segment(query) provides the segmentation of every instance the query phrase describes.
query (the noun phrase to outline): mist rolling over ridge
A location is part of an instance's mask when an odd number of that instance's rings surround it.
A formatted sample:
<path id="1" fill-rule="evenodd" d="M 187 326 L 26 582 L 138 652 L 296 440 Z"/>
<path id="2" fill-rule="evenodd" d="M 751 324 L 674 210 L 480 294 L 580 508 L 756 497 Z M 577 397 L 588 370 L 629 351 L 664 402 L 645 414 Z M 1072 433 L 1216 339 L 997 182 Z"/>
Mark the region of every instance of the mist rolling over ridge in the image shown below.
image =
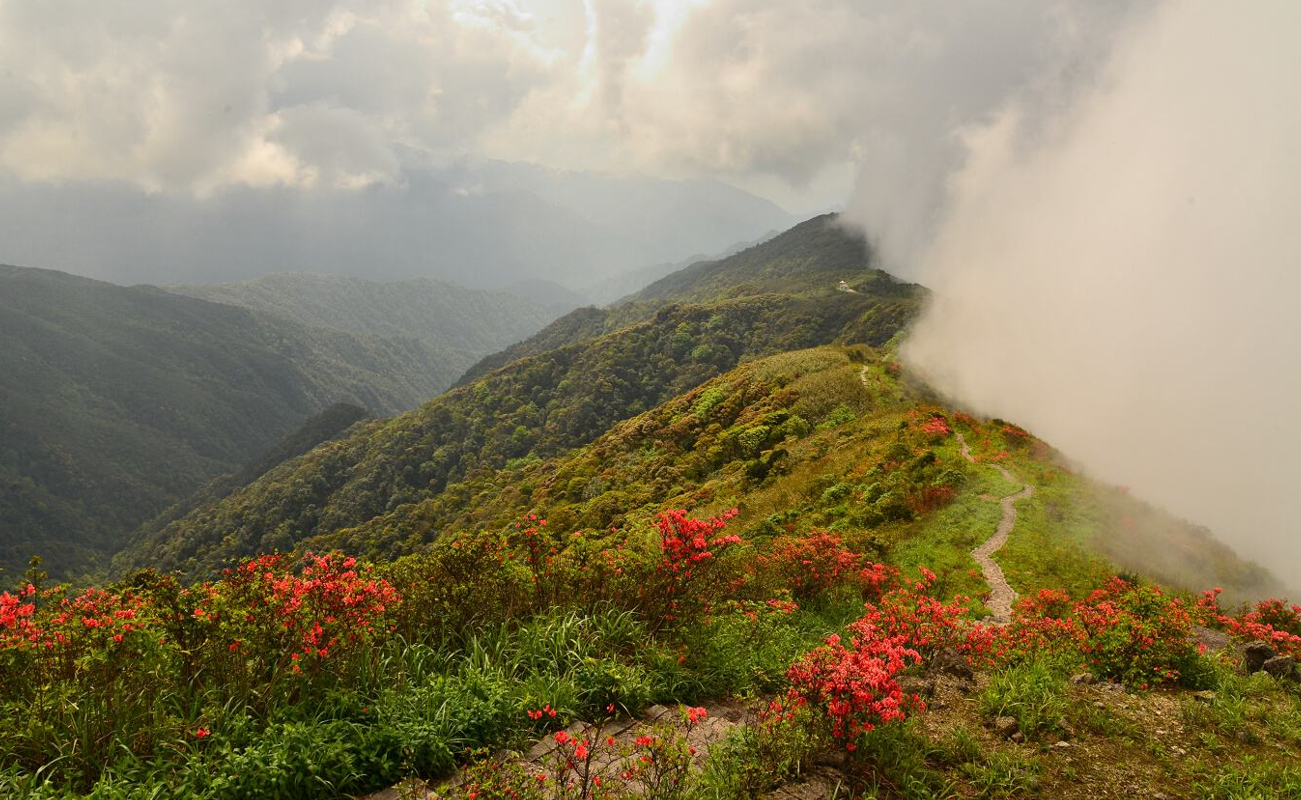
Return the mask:
<path id="1" fill-rule="evenodd" d="M 1300 430 L 1291 417 L 1301 385 L 1301 156 L 1301 107 L 1294 101 L 1301 57 L 1292 40 L 1301 9 L 1286 3 L 1165 3 L 1124 30 L 1092 85 L 1050 114 L 1035 104 L 1011 102 L 987 123 L 962 130 L 966 161 L 950 178 L 946 208 L 932 240 L 909 273 L 934 289 L 934 297 L 902 349 L 904 357 L 941 390 L 984 413 L 1016 420 L 1081 462 L 1089 471 L 1209 527 L 1240 551 L 1268 565 L 1294 586 L 1301 584 Z"/>

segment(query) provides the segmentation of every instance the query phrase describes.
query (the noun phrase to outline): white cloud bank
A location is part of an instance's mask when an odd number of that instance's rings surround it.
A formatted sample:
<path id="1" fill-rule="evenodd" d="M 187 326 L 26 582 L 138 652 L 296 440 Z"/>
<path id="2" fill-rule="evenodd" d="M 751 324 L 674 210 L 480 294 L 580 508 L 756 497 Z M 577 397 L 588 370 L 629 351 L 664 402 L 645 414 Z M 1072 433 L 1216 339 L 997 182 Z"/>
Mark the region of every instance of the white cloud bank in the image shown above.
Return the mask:
<path id="1" fill-rule="evenodd" d="M 936 291 L 904 354 L 940 388 L 982 411 L 1024 424 L 1096 473 L 1203 524 L 1295 585 L 1301 585 L 1301 423 L 1295 418 L 1301 384 L 1301 148 L 1301 50 L 1295 46 L 1301 7 L 1289 0 L 1254 0 L 1250 3 L 1171 0 L 1124 33 L 1094 86 L 1057 114 L 1042 116 L 1031 106 L 1010 105 L 994 122 L 965 131 L 966 163 L 952 178 L 946 214 L 915 272 Z"/>
<path id="2" fill-rule="evenodd" d="M 147 191 L 205 195 L 223 186 L 289 186 L 316 190 L 402 182 L 401 165 L 411 153 L 486 156 L 572 169 L 643 172 L 663 177 L 716 177 L 770 190 L 781 200 L 812 206 L 841 202 L 857 165 L 866 169 L 879 193 L 871 207 L 879 226 L 903 213 L 916 216 L 927 204 L 956 153 L 945 132 L 994 108 L 1029 77 L 1087 58 L 1132 3 L 1125 0 L 989 0 L 955 3 L 944 0 L 474 0 L 125 0 L 118 2 L 0 0 L 0 180 L 36 183 L 123 181 Z"/>

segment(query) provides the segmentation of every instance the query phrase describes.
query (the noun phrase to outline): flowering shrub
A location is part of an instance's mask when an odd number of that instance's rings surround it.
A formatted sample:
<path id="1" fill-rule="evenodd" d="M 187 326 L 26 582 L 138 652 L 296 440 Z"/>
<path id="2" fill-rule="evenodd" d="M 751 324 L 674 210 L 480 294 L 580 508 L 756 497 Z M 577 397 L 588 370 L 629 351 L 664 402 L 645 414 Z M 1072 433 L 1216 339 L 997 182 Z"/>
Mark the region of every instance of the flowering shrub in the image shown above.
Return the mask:
<path id="1" fill-rule="evenodd" d="M 968 657 L 980 655 L 989 647 L 990 632 L 984 627 L 963 624 L 963 619 L 969 610 L 969 599 L 958 595 L 946 604 L 931 595 L 938 579 L 934 572 L 920 566 L 920 577 L 917 581 L 903 582 L 882 597 L 878 604 L 865 604 L 866 614 L 854 625 L 869 625 L 880 631 L 883 636 L 905 642 L 924 660 L 941 649 L 951 649 Z"/>
<path id="2" fill-rule="evenodd" d="M 852 637 L 848 646 L 842 643 L 841 637 L 833 634 L 823 646 L 811 652 L 788 670 L 791 687 L 784 701 L 787 716 L 793 712 L 789 709 L 807 707 L 813 710 L 819 721 L 827 725 L 830 736 L 850 752 L 857 750 L 859 737 L 879 725 L 904 719 L 907 703 L 895 676 L 912 663 L 920 663 L 920 654 L 906 646 L 905 638 L 887 636 L 869 623 L 861 620 L 852 626 Z M 907 701 L 922 708 L 921 701 L 914 697 Z"/>
<path id="3" fill-rule="evenodd" d="M 1291 604 L 1276 598 L 1259 601 L 1252 609 L 1236 615 L 1224 614 L 1219 605 L 1218 598 L 1223 590 L 1217 588 L 1204 591 L 1198 605 L 1204 623 L 1217 626 L 1236 638 L 1246 641 L 1257 640 L 1268 642 L 1278 653 L 1301 658 L 1301 605 Z"/>
<path id="4" fill-rule="evenodd" d="M 54 757 L 62 748 L 49 731 L 66 730 L 80 742 L 63 771 L 89 781 L 123 752 L 149 753 L 183 740 L 198 742 L 220 737 L 220 730 L 201 715 L 177 717 L 174 708 L 198 708 L 213 689 L 242 709 L 263 710 L 277 698 L 299 698 L 310 690 L 328 689 L 329 681 L 314 685 L 308 678 L 319 675 L 348 681 L 363 664 L 364 645 L 388 633 L 388 611 L 400 601 L 391 584 L 368 577 L 352 558 L 330 555 L 307 557 L 299 564 L 276 555 L 255 559 L 226 572 L 222 580 L 183 588 L 173 579 L 144 571 L 115 590 L 91 589 L 70 595 L 62 587 L 40 592 L 29 586 L 16 595 L 0 594 L 0 701 L 44 709 L 43 718 L 11 731 L 7 743 L 36 764 Z M 78 698 L 76 703 L 54 701 L 66 697 Z"/>
<path id="5" fill-rule="evenodd" d="M 945 436 L 953 432 L 943 416 L 935 415 L 922 424 L 921 428 L 924 433 L 936 436 Z"/>
<path id="6" fill-rule="evenodd" d="M 756 558 L 753 567 L 756 582 L 766 587 L 780 587 L 788 589 L 797 601 L 806 601 L 824 593 L 834 586 L 843 584 L 857 587 L 866 599 L 878 599 L 893 571 L 884 565 L 872 563 L 868 558 L 845 547 L 840 536 L 824 532 L 813 532 L 803 536 L 784 536 L 774 542 L 771 551 Z"/>
<path id="7" fill-rule="evenodd" d="M 895 676 L 909 666 L 922 663 L 927 655 L 945 647 L 968 652 L 985 648 L 988 639 L 983 629 L 966 627 L 959 622 L 967 610 L 964 597 L 945 604 L 929 595 L 936 576 L 923 567 L 921 581 L 906 582 L 882 596 L 878 604 L 866 603 L 866 614 L 848 627 L 849 643 L 836 634 L 791 667 L 787 674 L 792 686 L 785 697 L 776 703 L 772 711 L 790 721 L 800 709 L 811 712 L 804 717 L 852 754 L 860 747 L 863 735 L 884 724 L 903 720 L 909 709 L 924 709 L 924 703 L 915 695 L 905 696 Z"/>
<path id="8" fill-rule="evenodd" d="M 648 617 L 654 626 L 672 625 L 697 618 L 722 596 L 726 577 L 719 559 L 728 550 L 743 541 L 739 535 L 724 533 L 727 522 L 737 514 L 736 508 L 720 516 L 705 520 L 689 517 L 684 509 L 661 512 L 654 523 L 659 536 L 660 559 L 643 597 Z"/>
<path id="9" fill-rule="evenodd" d="M 996 661 L 1020 661 L 1046 652 L 1075 653 L 1094 674 L 1143 688 L 1160 683 L 1180 683 L 1198 685 L 1205 677 L 1205 666 L 1190 636 L 1197 610 L 1178 598 L 1167 597 L 1159 586 L 1137 585 L 1115 577 L 1107 585 L 1092 592 L 1086 599 L 1072 603 L 1062 591 L 1044 591 L 1017 602 L 1011 626 L 996 632 L 990 648 Z"/>
<path id="10" fill-rule="evenodd" d="M 271 680 L 283 669 L 295 674 L 321 671 L 330 659 L 342 661 L 379 633 L 387 633 L 389 610 L 401 603 L 397 591 L 386 581 L 366 576 L 353 557 L 307 554 L 296 570 L 293 562 L 280 555 L 261 556 L 228 571 L 221 582 L 196 588 L 200 601 L 192 616 L 214 623 L 213 640 L 218 648 L 261 668 Z"/>
<path id="11" fill-rule="evenodd" d="M 35 646 L 40 640 L 40 629 L 33 623 L 32 618 L 36 606 L 33 597 L 37 591 L 33 585 L 29 584 L 17 594 L 6 592 L 0 592 L 0 650 Z"/>

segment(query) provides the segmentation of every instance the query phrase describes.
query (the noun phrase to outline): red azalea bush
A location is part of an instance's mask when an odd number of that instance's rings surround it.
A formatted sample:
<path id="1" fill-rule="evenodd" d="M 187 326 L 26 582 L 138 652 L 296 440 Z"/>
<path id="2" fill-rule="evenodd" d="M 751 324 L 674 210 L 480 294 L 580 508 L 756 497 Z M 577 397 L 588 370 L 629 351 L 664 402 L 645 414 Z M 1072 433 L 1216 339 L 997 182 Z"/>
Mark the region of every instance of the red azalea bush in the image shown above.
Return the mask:
<path id="1" fill-rule="evenodd" d="M 197 587 L 201 600 L 193 615 L 214 623 L 212 642 L 221 651 L 260 667 L 270 679 L 286 668 L 290 673 L 319 672 L 330 663 L 345 663 L 362 645 L 389 632 L 391 612 L 401 601 L 397 590 L 385 580 L 370 577 L 354 558 L 336 554 L 319 556 L 308 553 L 298 564 L 280 555 L 262 556 L 227 572 L 221 582 Z"/>
<path id="2" fill-rule="evenodd" d="M 1278 653 L 1301 658 L 1301 605 L 1289 604 L 1280 599 L 1272 598 L 1259 601 L 1251 608 L 1236 615 L 1224 613 L 1219 605 L 1218 599 L 1223 590 L 1216 588 L 1204 592 L 1198 603 L 1204 623 L 1218 627 L 1241 641 L 1259 640 L 1269 643 Z"/>
<path id="3" fill-rule="evenodd" d="M 851 640 L 846 646 L 838 635 L 831 635 L 824 646 L 814 650 L 792 666 L 787 674 L 792 684 L 783 703 L 787 716 L 798 708 L 810 708 L 820 723 L 825 724 L 831 737 L 851 752 L 858 748 L 859 737 L 879 725 L 904 719 L 907 706 L 924 707 L 916 697 L 905 697 L 895 676 L 910 665 L 921 662 L 920 655 L 908 646 L 904 637 L 886 635 L 869 623 L 861 620 L 851 627 Z"/>
<path id="4" fill-rule="evenodd" d="M 962 624 L 967 610 L 965 597 L 946 604 L 930 596 L 929 591 L 937 578 L 923 567 L 921 580 L 904 583 L 882 596 L 878 604 L 865 604 L 866 614 L 848 627 L 848 644 L 838 634 L 829 637 L 825 645 L 810 652 L 787 671 L 791 686 L 785 698 L 775 703 L 770 712 L 786 720 L 803 719 L 852 752 L 858 749 L 863 735 L 881 725 L 903 720 L 910 709 L 924 709 L 924 704 L 916 695 L 905 695 L 895 676 L 910 666 L 923 663 L 927 656 L 947 647 L 962 653 L 984 651 L 989 638 L 982 627 Z"/>
<path id="5" fill-rule="evenodd" d="M 878 604 L 866 604 L 866 615 L 857 624 L 869 624 L 876 627 L 886 636 L 906 641 L 924 660 L 942 649 L 951 649 L 969 658 L 983 654 L 989 647 L 990 633 L 984 626 L 964 624 L 963 620 L 969 611 L 969 597 L 956 596 L 946 604 L 931 595 L 938 577 L 926 567 L 919 567 L 920 577 L 917 581 L 904 582 L 883 596 Z"/>
<path id="6" fill-rule="evenodd" d="M 953 432 L 943 416 L 935 415 L 922 424 L 921 428 L 924 433 L 935 436 L 946 436 Z"/>
<path id="7" fill-rule="evenodd" d="M 1115 578 L 1082 600 L 1073 602 L 1062 591 L 1046 590 L 1017 602 L 1011 626 L 995 631 L 990 651 L 995 661 L 1015 661 L 1048 652 L 1075 653 L 1095 675 L 1143 688 L 1160 683 L 1201 684 L 1206 678 L 1206 667 L 1191 636 L 1197 609 L 1180 598 L 1167 596 L 1159 586 L 1137 584 Z"/>
<path id="8" fill-rule="evenodd" d="M 16 594 L 0 591 L 0 650 L 35 646 L 40 640 L 40 630 L 34 623 L 32 619 L 36 606 L 34 600 L 36 590 L 33 585 L 29 584 Z"/>
<path id="9" fill-rule="evenodd" d="M 717 601 L 722 599 L 729 582 L 729 576 L 721 558 L 728 550 L 744 542 L 739 535 L 724 533 L 728 521 L 736 516 L 737 510 L 733 509 L 716 518 L 700 519 L 690 517 L 685 510 L 677 509 L 660 513 L 654 523 L 658 534 L 660 559 L 641 594 L 643 608 L 652 627 L 677 624 L 699 618 Z"/>
<path id="10" fill-rule="evenodd" d="M 11 655 L 5 669 L 24 676 L 29 687 L 90 680 L 106 694 L 119 682 L 156 682 L 171 676 L 182 690 L 235 681 L 245 693 L 275 680 L 280 672 L 319 672 L 330 658 L 341 663 L 366 640 L 387 632 L 388 611 L 399 603 L 398 593 L 388 582 L 367 577 L 352 558 L 329 555 L 306 557 L 299 568 L 281 556 L 264 556 L 227 571 L 222 580 L 183 588 L 173 580 L 144 572 L 117 592 L 93 588 L 68 597 L 57 589 L 38 594 L 31 586 L 19 596 L 0 594 L 0 651 Z M 21 671 L 12 659 L 16 650 L 25 656 Z M 18 690 L 19 682 L 6 680 L 6 688 Z"/>
<path id="11" fill-rule="evenodd" d="M 774 541 L 770 552 L 757 556 L 752 567 L 754 581 L 760 586 L 786 588 L 797 601 L 807 601 L 824 593 L 838 585 L 849 585 L 858 588 L 866 599 L 878 599 L 893 571 L 884 565 L 873 563 L 864 555 L 853 551 L 844 545 L 842 538 L 831 533 L 815 531 L 803 536 L 783 536 Z"/>

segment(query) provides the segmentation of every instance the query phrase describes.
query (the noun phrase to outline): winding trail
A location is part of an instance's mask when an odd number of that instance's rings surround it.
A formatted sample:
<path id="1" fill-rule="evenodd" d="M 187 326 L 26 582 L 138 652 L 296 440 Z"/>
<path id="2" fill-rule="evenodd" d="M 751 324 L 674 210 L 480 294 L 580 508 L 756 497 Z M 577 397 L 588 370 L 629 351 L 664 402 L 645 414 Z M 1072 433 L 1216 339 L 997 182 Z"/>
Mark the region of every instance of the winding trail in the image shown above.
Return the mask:
<path id="1" fill-rule="evenodd" d="M 1034 492 L 1034 487 L 1026 482 L 1020 491 L 1001 498 L 1002 516 L 994 534 L 970 553 L 980 566 L 984 577 L 990 588 L 990 599 L 987 604 L 991 611 L 991 621 L 995 624 L 1005 625 L 1010 622 L 1012 606 L 1018 596 L 1007 581 L 1002 569 L 991 556 L 1004 546 L 1015 524 L 1017 516 L 1015 505 L 1016 501 L 1030 497 Z M 959 443 L 961 455 L 969 462 L 976 463 L 962 434 L 955 429 L 954 433 Z M 992 464 L 1004 479 L 1010 482 L 1017 482 L 1016 477 L 1002 465 Z"/>

